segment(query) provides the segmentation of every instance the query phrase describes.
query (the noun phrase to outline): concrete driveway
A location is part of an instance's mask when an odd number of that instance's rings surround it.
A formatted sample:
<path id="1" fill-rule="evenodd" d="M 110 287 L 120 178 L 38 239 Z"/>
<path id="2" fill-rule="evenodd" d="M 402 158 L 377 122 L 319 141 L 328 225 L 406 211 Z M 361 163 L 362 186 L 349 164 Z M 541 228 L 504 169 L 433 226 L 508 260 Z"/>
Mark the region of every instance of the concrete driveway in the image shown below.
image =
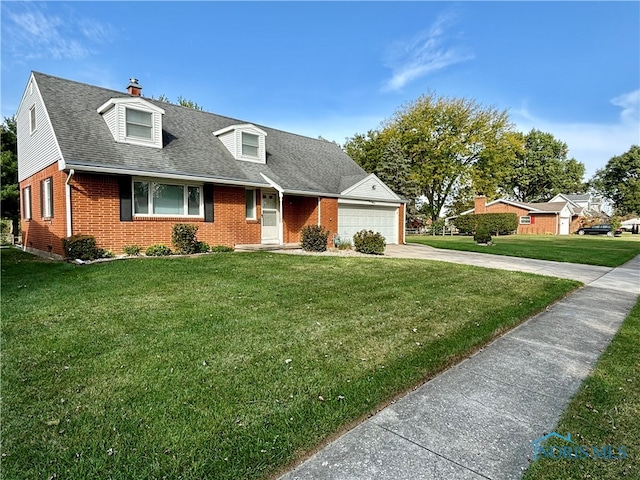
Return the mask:
<path id="1" fill-rule="evenodd" d="M 453 263 L 464 264 L 497 269 L 525 272 L 576 280 L 588 284 L 613 270 L 609 267 L 595 266 L 540 260 L 480 253 L 438 249 L 429 246 L 418 244 L 409 244 L 405 245 L 387 245 L 384 255 L 395 258 L 410 258 L 434 260 Z"/>
<path id="2" fill-rule="evenodd" d="M 280 479 L 285 480 L 386 480 L 442 479 L 447 480 L 519 479 L 533 458 L 532 442 L 553 430 L 560 416 L 636 302 L 640 291 L 640 255 L 621 267 L 613 269 L 464 252 L 445 251 L 416 245 L 387 246 L 386 257 L 419 258 L 522 271 L 579 280 L 585 283 L 584 287 L 496 340 L 480 351 L 426 383 L 340 437 Z M 581 432 L 559 432 L 577 435 Z"/>

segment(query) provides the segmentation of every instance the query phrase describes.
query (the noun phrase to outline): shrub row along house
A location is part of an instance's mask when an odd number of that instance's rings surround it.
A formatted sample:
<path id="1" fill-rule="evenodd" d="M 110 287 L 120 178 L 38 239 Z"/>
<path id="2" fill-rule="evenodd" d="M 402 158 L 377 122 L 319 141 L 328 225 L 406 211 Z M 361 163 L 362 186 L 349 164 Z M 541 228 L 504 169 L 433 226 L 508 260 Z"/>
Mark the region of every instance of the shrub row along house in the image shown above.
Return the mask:
<path id="1" fill-rule="evenodd" d="M 518 221 L 517 234 L 545 234 L 566 235 L 577 231 L 586 218 L 599 218 L 604 216 L 601 210 L 601 200 L 588 194 L 580 195 L 558 194 L 548 202 L 534 203 L 519 202 L 501 198 L 487 203 L 485 196 L 476 197 L 474 208 L 464 212 L 460 215 L 475 214 L 504 213 L 515 213 Z"/>
<path id="2" fill-rule="evenodd" d="M 389 243 L 404 243 L 404 201 L 374 175 L 365 172 L 334 143 L 320 139 L 314 139 L 242 121 L 142 97 L 139 82 L 132 78 L 125 93 L 31 72 L 17 115 L 18 161 L 22 208 L 22 237 L 24 248 L 63 257 L 62 239 L 77 234 L 95 235 L 99 247 L 118 253 L 127 245 L 170 244 L 172 225 L 187 222 L 198 226 L 198 240 L 225 246 L 299 243 L 301 230 L 306 225 L 322 225 L 330 232 L 329 243 L 337 235 L 348 238 L 363 228 L 381 232 Z"/>

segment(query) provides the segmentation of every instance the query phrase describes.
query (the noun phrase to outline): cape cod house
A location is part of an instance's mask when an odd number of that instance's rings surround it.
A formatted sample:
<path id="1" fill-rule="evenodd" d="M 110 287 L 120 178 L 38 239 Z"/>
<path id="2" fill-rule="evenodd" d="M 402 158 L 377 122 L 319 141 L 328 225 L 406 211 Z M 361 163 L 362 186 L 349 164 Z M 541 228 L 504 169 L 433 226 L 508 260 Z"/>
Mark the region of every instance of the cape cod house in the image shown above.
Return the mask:
<path id="1" fill-rule="evenodd" d="M 382 233 L 388 243 L 404 243 L 404 201 L 373 174 L 367 174 L 333 142 L 305 137 L 259 125 L 142 97 L 140 84 L 133 78 L 124 93 L 34 72 L 29 78 L 17 115 L 18 163 L 22 208 L 22 240 L 25 248 L 54 256 L 63 256 L 62 239 L 75 234 L 94 234 L 99 247 L 118 253 L 127 245 L 170 244 L 172 225 L 185 222 L 199 226 L 198 239 L 213 245 L 297 244 L 303 226 L 320 224 L 330 232 L 329 241 L 335 236 L 350 237 L 359 230 L 368 229 Z"/>

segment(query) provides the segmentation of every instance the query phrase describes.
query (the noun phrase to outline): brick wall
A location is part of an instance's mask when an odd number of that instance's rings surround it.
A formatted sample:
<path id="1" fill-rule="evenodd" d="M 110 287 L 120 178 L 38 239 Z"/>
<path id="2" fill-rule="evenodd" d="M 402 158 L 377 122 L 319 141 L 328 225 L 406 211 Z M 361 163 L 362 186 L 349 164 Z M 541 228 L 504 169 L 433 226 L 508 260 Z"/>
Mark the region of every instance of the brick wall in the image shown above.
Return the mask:
<path id="1" fill-rule="evenodd" d="M 171 247 L 171 230 L 174 223 L 189 223 L 199 226 L 197 238 L 212 245 L 260 244 L 261 239 L 260 220 L 246 220 L 245 188 L 240 187 L 214 186 L 214 222 L 205 222 L 201 219 L 193 219 L 182 217 L 134 217 L 133 221 L 120 222 L 118 177 L 113 176 L 86 174 L 74 175 L 72 182 L 73 233 L 89 233 L 95 236 L 99 246 L 120 255 L 124 246 L 134 244 L 145 247 L 159 242 Z M 257 218 L 260 218 L 260 191 L 256 192 L 257 209 Z"/>
<path id="2" fill-rule="evenodd" d="M 285 195 L 283 202 L 284 243 L 296 243 L 300 242 L 300 234 L 301 230 L 305 225 L 318 225 L 318 201 L 317 197 L 306 197 Z"/>
<path id="3" fill-rule="evenodd" d="M 321 212 L 320 225 L 329 231 L 328 241 L 328 245 L 332 246 L 333 239 L 338 231 L 338 200 L 334 198 L 321 198 Z"/>
<path id="4" fill-rule="evenodd" d="M 552 213 L 544 214 L 537 213 L 531 214 L 532 224 L 528 225 L 524 225 L 518 224 L 517 234 L 554 234 L 558 233 L 557 220 L 556 214 Z M 529 216 L 529 210 L 512 205 L 499 202 L 495 204 L 485 207 L 486 213 L 516 213 L 519 222 L 521 216 Z"/>
<path id="5" fill-rule="evenodd" d="M 21 219 L 23 245 L 29 249 L 35 249 L 50 254 L 63 256 L 62 240 L 66 235 L 66 218 L 65 185 L 67 174 L 57 169 L 59 164 L 55 163 L 20 182 L 21 198 L 22 203 L 22 191 L 27 187 L 31 186 L 31 220 Z M 52 176 L 53 210 L 53 217 L 43 219 L 41 207 L 41 181 Z"/>

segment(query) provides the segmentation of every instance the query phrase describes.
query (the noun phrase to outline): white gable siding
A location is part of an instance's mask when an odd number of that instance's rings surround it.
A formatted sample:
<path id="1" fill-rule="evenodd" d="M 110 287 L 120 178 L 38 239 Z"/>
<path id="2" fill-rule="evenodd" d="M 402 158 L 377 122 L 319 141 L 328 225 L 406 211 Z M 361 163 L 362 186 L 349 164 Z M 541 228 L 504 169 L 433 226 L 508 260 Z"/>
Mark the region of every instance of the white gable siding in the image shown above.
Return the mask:
<path id="1" fill-rule="evenodd" d="M 62 156 L 39 90 L 32 77 L 23 97 L 17 114 L 18 180 L 22 181 L 46 167 L 58 161 Z M 30 109 L 35 106 L 36 116 L 36 130 L 31 134 L 30 127 Z"/>
<path id="2" fill-rule="evenodd" d="M 359 183 L 342 193 L 346 196 L 383 200 L 393 200 L 398 201 L 399 197 L 394 194 L 375 176 L 369 176 Z"/>
<path id="3" fill-rule="evenodd" d="M 230 132 L 229 132 L 219 136 L 219 138 L 223 144 L 229 151 L 235 158 L 236 156 L 236 150 L 235 152 L 236 145 L 235 141 L 234 132 L 232 131 Z"/>
<path id="4" fill-rule="evenodd" d="M 104 113 L 103 117 L 114 138 L 118 138 L 117 127 L 117 108 L 114 106 Z"/>

